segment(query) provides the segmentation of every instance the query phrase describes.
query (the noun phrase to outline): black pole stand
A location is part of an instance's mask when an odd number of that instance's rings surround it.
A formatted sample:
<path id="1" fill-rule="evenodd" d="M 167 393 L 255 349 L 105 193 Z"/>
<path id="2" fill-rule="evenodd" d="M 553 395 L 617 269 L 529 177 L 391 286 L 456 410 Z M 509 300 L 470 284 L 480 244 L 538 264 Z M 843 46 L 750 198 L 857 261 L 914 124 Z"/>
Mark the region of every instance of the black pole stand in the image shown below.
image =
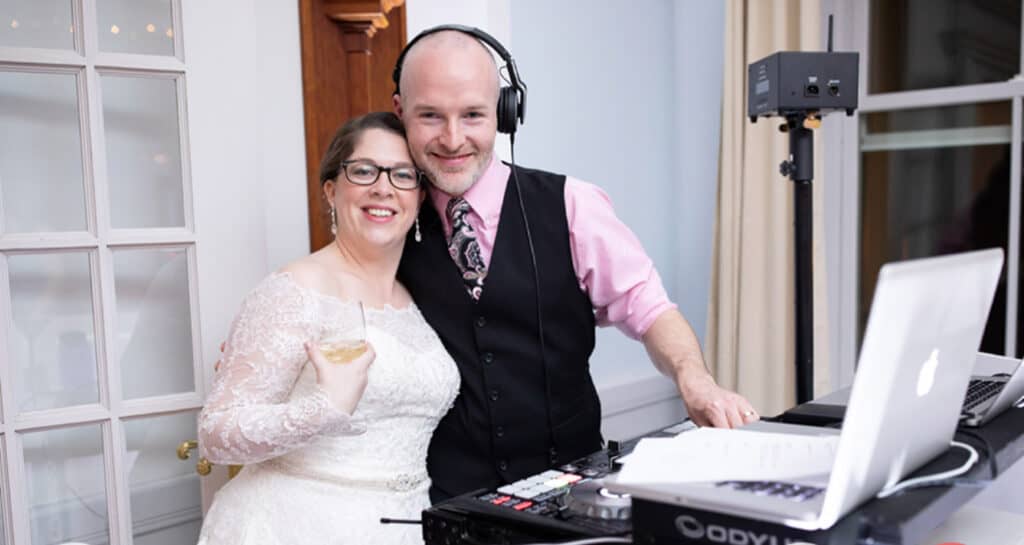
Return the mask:
<path id="1" fill-rule="evenodd" d="M 810 401 L 814 398 L 813 341 L 813 277 L 812 254 L 813 231 L 812 223 L 813 137 L 811 127 L 816 127 L 820 122 L 815 112 L 788 115 L 786 124 L 779 127 L 790 135 L 790 158 L 780 164 L 780 172 L 794 182 L 795 285 L 796 357 L 796 400 L 798 404 Z"/>

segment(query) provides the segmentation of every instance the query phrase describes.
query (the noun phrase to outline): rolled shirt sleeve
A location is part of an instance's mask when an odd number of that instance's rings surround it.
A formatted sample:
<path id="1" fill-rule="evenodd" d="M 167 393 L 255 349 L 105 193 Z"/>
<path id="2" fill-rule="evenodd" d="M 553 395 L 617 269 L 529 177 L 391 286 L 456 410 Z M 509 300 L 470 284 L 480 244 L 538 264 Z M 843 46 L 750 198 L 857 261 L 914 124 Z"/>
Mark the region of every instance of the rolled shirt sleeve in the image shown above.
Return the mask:
<path id="1" fill-rule="evenodd" d="M 589 297 L 594 307 L 597 324 L 603 326 L 614 325 L 631 338 L 638 339 L 642 337 L 661 313 L 677 307 L 669 299 L 657 270 L 637 237 L 615 214 L 611 201 L 605 192 L 596 186 L 568 176 L 565 185 L 565 203 L 570 236 L 570 250 L 580 287 Z"/>

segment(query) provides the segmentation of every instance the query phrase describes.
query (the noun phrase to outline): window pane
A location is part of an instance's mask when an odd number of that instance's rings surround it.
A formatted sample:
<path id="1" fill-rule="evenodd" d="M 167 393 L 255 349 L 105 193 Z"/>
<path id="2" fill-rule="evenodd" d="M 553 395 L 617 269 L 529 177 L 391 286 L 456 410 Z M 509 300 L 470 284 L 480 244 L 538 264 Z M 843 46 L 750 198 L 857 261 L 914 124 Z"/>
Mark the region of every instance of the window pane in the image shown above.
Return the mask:
<path id="1" fill-rule="evenodd" d="M 106 490 L 101 429 L 98 424 L 85 426 L 27 433 L 23 437 L 27 489 L 33 545 L 45 545 L 68 542 L 81 542 L 98 545 L 109 542 Z"/>
<path id="2" fill-rule="evenodd" d="M 178 460 L 174 447 L 182 442 L 196 437 L 196 413 L 190 413 L 135 419 L 124 422 L 127 447 L 127 469 L 129 480 L 132 522 L 135 545 L 172 545 L 197 543 L 202 520 L 200 484 L 195 468 L 196 453 L 189 461 Z M 154 525 L 153 522 L 174 520 L 173 524 Z"/>
<path id="3" fill-rule="evenodd" d="M 967 104 L 934 108 L 925 108 L 862 114 L 865 131 L 868 135 L 914 131 L 930 131 L 952 129 L 961 129 L 985 127 L 1010 127 L 1011 102 L 989 102 L 991 103 Z M 1009 132 L 1005 135 L 1009 139 Z"/>
<path id="4" fill-rule="evenodd" d="M 12 323 L 8 355 L 18 386 L 14 391 L 16 406 L 22 412 L 99 402 L 90 268 L 88 255 L 83 252 L 55 254 L 13 254 L 7 256 L 10 283 Z"/>
<path id="5" fill-rule="evenodd" d="M 99 25 L 99 43 L 101 51 L 162 55 L 174 55 L 174 49 L 172 16 L 170 0 L 98 0 L 97 5 L 97 13 Z"/>
<path id="6" fill-rule="evenodd" d="M 0 46 L 70 49 L 74 49 L 74 33 L 71 0 L 3 0 L 0 4 Z"/>
<path id="7" fill-rule="evenodd" d="M 872 0 L 870 4 L 869 37 L 869 94 L 991 82 L 1006 81 L 1019 72 L 1021 37 L 1021 3 L 1015 0 L 1002 2 L 955 0 Z"/>
<path id="8" fill-rule="evenodd" d="M 0 71 L 0 194 L 4 215 L 3 229 L 8 232 L 27 232 L 85 230 L 86 224 L 78 101 L 75 75 Z"/>
<path id="9" fill-rule="evenodd" d="M 114 251 L 115 287 L 116 292 L 118 360 L 121 366 L 123 391 L 125 399 L 194 391 L 193 358 L 189 296 L 187 257 L 184 248 L 169 249 L 123 250 Z"/>
<path id="10" fill-rule="evenodd" d="M 176 80 L 166 78 L 113 76 L 104 74 L 102 78 L 103 110 L 105 129 L 112 222 L 114 228 L 184 227 L 184 210 Z"/>
<path id="11" fill-rule="evenodd" d="M 979 125 L 1010 124 L 1008 105 L 980 105 L 976 107 L 940 108 L 917 111 L 918 123 L 909 125 L 905 118 L 905 112 L 866 114 L 865 125 L 930 128 L 922 131 L 907 130 L 904 138 L 893 140 L 886 147 L 884 139 L 865 137 L 862 141 L 861 172 L 861 228 L 859 310 L 859 334 L 863 333 L 880 266 L 886 262 L 1001 246 L 1006 252 L 1008 241 L 1010 145 L 1008 130 L 1003 139 L 997 135 L 971 134 L 972 128 L 943 128 L 963 123 L 968 110 L 973 110 Z M 1004 276 L 999 286 L 982 342 L 981 350 L 1002 354 L 1005 336 L 1006 288 Z"/>

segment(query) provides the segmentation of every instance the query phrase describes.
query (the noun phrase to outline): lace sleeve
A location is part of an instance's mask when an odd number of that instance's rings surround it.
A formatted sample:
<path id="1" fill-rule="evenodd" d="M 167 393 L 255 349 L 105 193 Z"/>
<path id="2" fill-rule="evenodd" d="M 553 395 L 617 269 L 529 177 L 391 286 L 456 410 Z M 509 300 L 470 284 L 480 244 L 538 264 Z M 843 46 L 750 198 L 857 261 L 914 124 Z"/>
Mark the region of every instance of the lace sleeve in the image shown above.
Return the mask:
<path id="1" fill-rule="evenodd" d="M 269 277 L 248 295 L 232 325 L 219 370 L 215 376 L 213 388 L 199 417 L 199 435 L 202 455 L 216 464 L 248 464 L 269 459 L 306 445 L 321 435 L 342 435 L 361 433 L 350 424 L 350 416 L 332 405 L 324 391 L 318 388 L 311 395 L 290 398 L 290 393 L 308 359 L 302 343 L 315 335 L 315 306 L 289 276 L 277 274 Z"/>

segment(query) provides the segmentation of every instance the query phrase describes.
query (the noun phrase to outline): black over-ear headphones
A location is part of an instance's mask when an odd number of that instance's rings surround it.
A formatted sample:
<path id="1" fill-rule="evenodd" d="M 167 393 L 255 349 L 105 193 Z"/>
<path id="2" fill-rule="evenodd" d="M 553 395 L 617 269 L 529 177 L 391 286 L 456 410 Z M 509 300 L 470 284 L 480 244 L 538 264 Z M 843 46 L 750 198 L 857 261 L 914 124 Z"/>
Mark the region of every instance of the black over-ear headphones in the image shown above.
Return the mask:
<path id="1" fill-rule="evenodd" d="M 469 35 L 486 44 L 500 56 L 506 65 L 510 85 L 500 87 L 497 108 L 497 130 L 502 133 L 509 134 L 514 134 L 518 125 L 524 121 L 527 88 L 525 84 L 519 77 L 515 62 L 507 50 L 494 37 L 480 29 L 463 25 L 448 24 L 433 27 L 423 31 L 407 44 L 398 57 L 393 73 L 393 80 L 395 84 L 395 94 L 400 94 L 400 79 L 404 59 L 408 51 L 421 39 L 428 35 L 443 31 L 457 31 Z"/>

